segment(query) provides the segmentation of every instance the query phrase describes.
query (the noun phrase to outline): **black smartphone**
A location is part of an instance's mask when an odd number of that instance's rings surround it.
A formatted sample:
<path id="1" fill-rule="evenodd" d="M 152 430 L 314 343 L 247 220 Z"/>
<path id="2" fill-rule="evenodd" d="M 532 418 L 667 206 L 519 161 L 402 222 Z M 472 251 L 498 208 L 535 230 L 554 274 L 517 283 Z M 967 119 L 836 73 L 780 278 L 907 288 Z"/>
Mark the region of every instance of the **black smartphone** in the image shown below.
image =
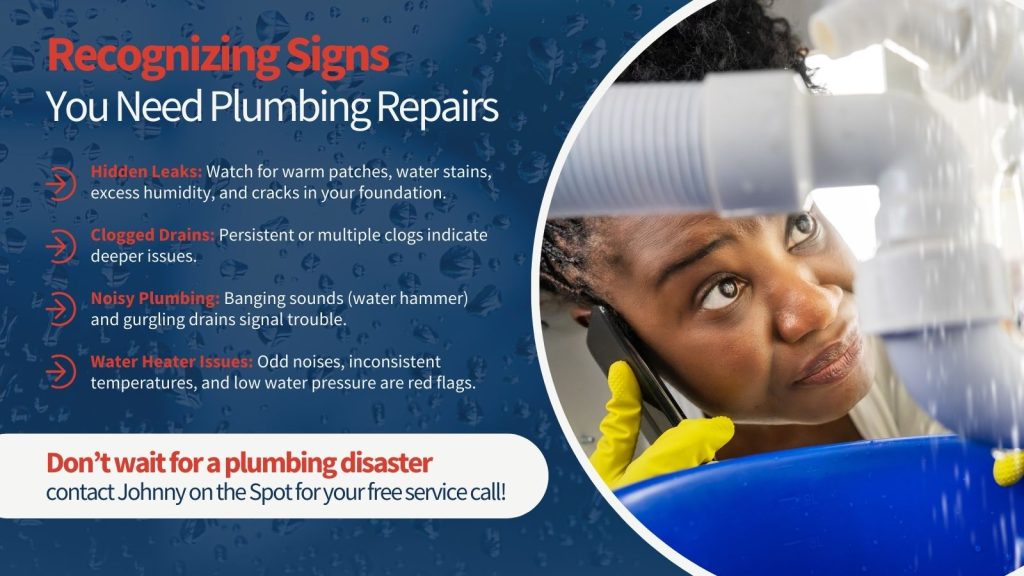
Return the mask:
<path id="1" fill-rule="evenodd" d="M 612 309 L 601 305 L 597 305 L 592 308 L 587 333 L 587 344 L 589 351 L 606 375 L 614 362 L 622 360 L 628 363 L 636 376 L 644 402 L 641 429 L 647 439 L 652 442 L 669 429 L 679 424 L 685 417 L 683 411 L 670 393 L 667 382 L 657 372 L 657 364 L 647 351 L 647 359 L 641 352 L 645 347 L 629 338 L 624 323 Z"/>

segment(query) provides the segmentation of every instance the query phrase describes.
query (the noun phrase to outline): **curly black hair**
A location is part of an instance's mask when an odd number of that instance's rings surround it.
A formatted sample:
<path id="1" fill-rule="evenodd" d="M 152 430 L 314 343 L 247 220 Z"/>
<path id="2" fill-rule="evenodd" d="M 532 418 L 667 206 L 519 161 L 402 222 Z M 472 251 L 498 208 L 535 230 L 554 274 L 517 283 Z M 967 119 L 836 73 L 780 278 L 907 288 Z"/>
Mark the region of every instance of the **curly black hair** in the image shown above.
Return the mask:
<path id="1" fill-rule="evenodd" d="M 815 88 L 805 61 L 807 52 L 784 19 L 772 17 L 765 12 L 772 0 L 717 0 L 675 26 L 655 41 L 617 78 L 617 82 L 699 81 L 709 72 L 768 69 L 788 69 L 799 73 L 809 88 Z M 540 272 L 541 288 L 566 297 L 578 304 L 589 306 L 606 303 L 590 281 L 588 254 L 597 247 L 599 240 L 593 232 L 605 218 L 568 218 L 550 220 L 546 223 L 541 253 Z"/>

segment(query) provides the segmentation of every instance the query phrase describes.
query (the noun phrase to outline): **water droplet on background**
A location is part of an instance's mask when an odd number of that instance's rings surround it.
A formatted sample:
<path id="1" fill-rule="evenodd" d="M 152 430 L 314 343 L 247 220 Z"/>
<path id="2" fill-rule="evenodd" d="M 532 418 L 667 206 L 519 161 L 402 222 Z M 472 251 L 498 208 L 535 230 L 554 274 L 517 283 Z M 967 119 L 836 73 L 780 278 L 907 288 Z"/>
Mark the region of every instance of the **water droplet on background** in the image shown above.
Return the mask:
<path id="1" fill-rule="evenodd" d="M 261 13 L 257 20 L 257 36 L 262 42 L 269 43 L 277 43 L 284 39 L 290 32 L 290 26 L 288 22 L 282 14 L 275 10 L 269 10 Z"/>
<path id="2" fill-rule="evenodd" d="M 564 64 L 564 52 L 558 45 L 557 41 L 552 38 L 536 37 L 529 41 L 529 57 L 534 72 L 548 85 L 552 85 L 556 76 Z"/>
<path id="3" fill-rule="evenodd" d="M 389 216 L 392 223 L 402 228 L 409 228 L 415 224 L 417 219 L 417 212 L 415 207 L 411 202 L 403 201 L 393 205 L 390 211 Z"/>
<path id="4" fill-rule="evenodd" d="M 442 256 L 440 263 L 440 270 L 444 275 L 454 279 L 466 279 L 471 278 L 477 274 L 481 265 L 481 260 L 478 254 L 474 249 L 461 245 L 457 245 L 448 249 Z"/>

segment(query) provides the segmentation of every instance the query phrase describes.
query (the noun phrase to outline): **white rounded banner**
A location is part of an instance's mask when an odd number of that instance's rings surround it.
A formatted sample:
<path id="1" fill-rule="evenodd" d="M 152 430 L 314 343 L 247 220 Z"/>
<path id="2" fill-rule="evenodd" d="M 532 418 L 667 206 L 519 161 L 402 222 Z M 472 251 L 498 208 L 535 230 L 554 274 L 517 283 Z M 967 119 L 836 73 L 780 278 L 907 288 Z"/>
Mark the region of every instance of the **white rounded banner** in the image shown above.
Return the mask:
<path id="1" fill-rule="evenodd" d="M 0 476 L 0 518 L 513 518 L 527 513 L 541 501 L 548 484 L 548 469 L 541 451 L 524 437 L 506 434 L 0 434 L 0 453 L 6 473 Z"/>

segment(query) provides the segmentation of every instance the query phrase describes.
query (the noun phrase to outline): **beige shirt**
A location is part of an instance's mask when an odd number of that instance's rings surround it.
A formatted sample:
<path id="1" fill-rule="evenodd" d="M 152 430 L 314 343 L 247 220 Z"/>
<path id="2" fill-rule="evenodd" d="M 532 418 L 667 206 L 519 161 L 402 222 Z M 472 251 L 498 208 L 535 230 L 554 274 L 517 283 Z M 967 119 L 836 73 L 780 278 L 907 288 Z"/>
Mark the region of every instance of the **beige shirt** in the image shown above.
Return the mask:
<path id="1" fill-rule="evenodd" d="M 939 435 L 951 433 L 917 405 L 893 370 L 881 340 L 877 338 L 866 338 L 866 353 L 874 360 L 876 373 L 874 384 L 868 393 L 849 413 L 854 425 L 865 439 L 877 439 L 912 436 Z"/>

